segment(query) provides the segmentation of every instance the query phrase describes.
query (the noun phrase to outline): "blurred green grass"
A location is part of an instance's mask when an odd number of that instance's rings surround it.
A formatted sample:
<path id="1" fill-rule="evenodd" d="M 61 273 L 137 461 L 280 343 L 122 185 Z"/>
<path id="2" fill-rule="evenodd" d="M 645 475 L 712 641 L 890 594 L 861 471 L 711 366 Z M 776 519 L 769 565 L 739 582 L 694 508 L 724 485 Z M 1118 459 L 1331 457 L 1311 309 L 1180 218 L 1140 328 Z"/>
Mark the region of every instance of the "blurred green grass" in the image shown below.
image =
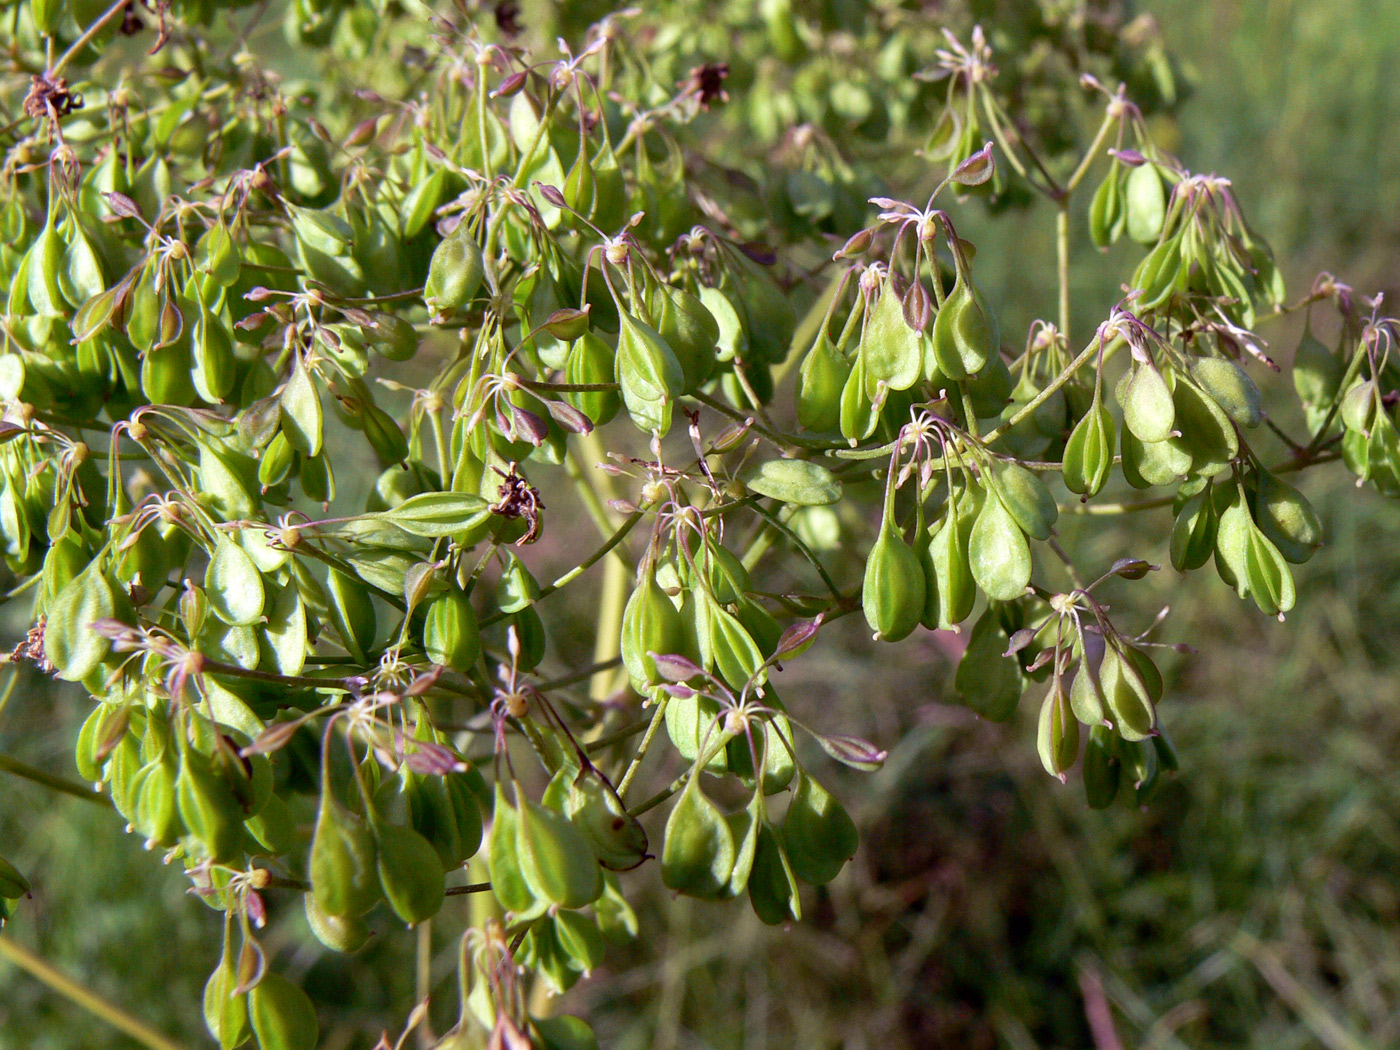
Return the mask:
<path id="1" fill-rule="evenodd" d="M 670 898 L 649 871 L 641 943 L 570 993 L 562 1006 L 592 1015 L 605 1046 L 621 1048 L 938 1047 L 1110 1047 L 1089 1019 L 1108 1015 L 1123 1048 L 1379 1049 L 1400 1043 L 1400 778 L 1393 759 L 1400 750 L 1400 550 L 1393 541 L 1397 511 L 1335 470 L 1309 484 L 1332 542 L 1297 574 L 1301 601 L 1284 626 L 1253 613 L 1205 570 L 1196 586 L 1179 590 L 1171 570 L 1113 592 L 1114 605 L 1149 616 L 1161 602 L 1174 603 L 1162 637 L 1199 642 L 1200 654 L 1170 658 L 1164 717 L 1186 765 L 1148 810 L 1087 811 L 1079 791 L 1046 778 L 1033 753 L 1030 701 L 1012 726 L 989 726 L 940 701 L 951 694 L 949 664 L 934 641 L 909 646 L 894 667 L 846 620 L 781 679 L 784 699 L 822 722 L 894 745 L 888 768 L 873 779 L 822 772 L 852 804 L 865 836 L 860 854 L 835 884 L 804 901 L 809 917 L 786 931 L 763 928 L 742 902 L 710 907 Z M 1208 6 L 1186 0 L 1144 3 L 1195 75 L 1195 94 L 1182 115 L 1180 154 L 1191 168 L 1229 174 L 1252 220 L 1276 246 L 1295 293 L 1325 264 L 1363 291 L 1400 288 L 1400 145 L 1392 130 L 1400 99 L 1393 58 L 1400 40 L 1400 9 L 1378 0 L 1237 0 Z M 214 917 L 101 809 L 6 777 L 0 789 L 0 851 L 36 876 L 37 898 L 6 932 L 190 1046 L 207 1045 L 196 1004 L 214 957 Z M 411 1000 L 411 943 L 388 937 L 349 962 L 304 948 L 278 959 L 308 980 L 335 1020 L 325 1046 L 364 1045 Z M 14 969 L 0 963 L 0 1048 L 117 1048 L 132 1045 Z M 0 751 L 71 776 L 70 745 L 83 705 L 28 676 L 0 714 Z M 1145 516 L 1109 530 L 1064 530 L 1105 563 L 1125 549 L 1165 562 L 1165 519 Z M 1010 271 L 988 282 L 1018 324 L 1051 295 Z M 1081 326 L 1093 324 L 1114 296 L 1106 269 L 1089 268 L 1076 278 Z M 1050 257 L 1042 215 L 1010 235 Z M 437 938 L 438 998 L 451 999 L 449 943 Z M 286 947 L 301 917 L 274 913 L 270 947 Z M 1275 337 L 1284 360 L 1295 333 Z"/>

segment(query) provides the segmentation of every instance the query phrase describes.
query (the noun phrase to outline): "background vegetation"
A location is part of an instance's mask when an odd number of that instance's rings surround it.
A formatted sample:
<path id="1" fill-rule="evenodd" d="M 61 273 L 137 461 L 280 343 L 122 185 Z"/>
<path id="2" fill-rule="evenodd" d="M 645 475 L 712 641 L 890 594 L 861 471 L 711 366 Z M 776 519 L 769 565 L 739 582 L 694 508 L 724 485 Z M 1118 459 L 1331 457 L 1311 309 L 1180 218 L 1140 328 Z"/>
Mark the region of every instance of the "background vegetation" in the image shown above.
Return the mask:
<path id="1" fill-rule="evenodd" d="M 604 1047 L 903 1047 L 1380 1048 L 1400 1043 L 1400 776 L 1392 757 L 1400 750 L 1399 555 L 1394 507 L 1373 494 L 1331 501 L 1323 483 L 1352 484 L 1339 466 L 1308 491 L 1327 523 L 1330 545 L 1297 572 L 1300 600 L 1284 629 L 1215 585 L 1173 608 L 1164 635 L 1212 639 L 1202 654 L 1174 658 L 1163 717 L 1190 763 L 1145 812 L 1087 810 L 1078 789 L 1059 789 L 1038 766 L 1027 725 L 990 726 L 938 701 L 949 691 L 949 666 L 932 635 L 919 659 L 876 666 L 856 624 L 797 666 L 784 694 L 806 709 L 842 704 L 842 724 L 892 748 L 886 770 L 841 795 L 858 804 L 862 850 L 800 926 L 766 929 L 742 903 L 698 908 L 655 887 L 637 946 L 570 993 L 568 1008 L 591 1016 Z M 1194 170 L 1227 172 L 1299 291 L 1321 265 L 1347 264 L 1342 281 L 1400 295 L 1400 146 L 1391 130 L 1400 88 L 1391 71 L 1400 36 L 1400 11 L 1378 0 L 1142 0 L 1191 76 L 1193 95 L 1179 115 L 1182 159 Z M 198 992 L 213 962 L 206 908 L 184 892 L 185 878 L 141 856 L 110 811 L 7 778 L 0 793 L 0 845 L 25 871 L 43 870 L 44 891 L 12 932 L 44 956 L 190 1046 L 205 1045 Z M 306 949 L 289 964 L 321 1003 L 342 1004 L 324 1046 L 357 1046 L 416 994 L 404 937 L 348 959 Z M 0 963 L 0 1048 L 115 1048 L 130 1044 L 26 977 Z M 80 708 L 70 696 L 30 689 L 0 701 L 0 751 L 45 768 L 68 771 Z M 1021 230 L 987 228 L 979 271 L 1011 332 L 1050 297 L 1020 270 L 995 274 L 996 239 L 1051 257 L 1046 218 L 1032 211 Z M 1118 535 L 1089 539 L 1165 560 L 1164 522 L 1126 521 Z M 1280 325 L 1272 345 L 1285 358 L 1298 334 Z M 1175 596 L 1169 569 L 1155 581 L 1157 600 Z M 447 959 L 453 944 L 427 944 Z M 5 622 L 7 641 L 24 625 Z"/>

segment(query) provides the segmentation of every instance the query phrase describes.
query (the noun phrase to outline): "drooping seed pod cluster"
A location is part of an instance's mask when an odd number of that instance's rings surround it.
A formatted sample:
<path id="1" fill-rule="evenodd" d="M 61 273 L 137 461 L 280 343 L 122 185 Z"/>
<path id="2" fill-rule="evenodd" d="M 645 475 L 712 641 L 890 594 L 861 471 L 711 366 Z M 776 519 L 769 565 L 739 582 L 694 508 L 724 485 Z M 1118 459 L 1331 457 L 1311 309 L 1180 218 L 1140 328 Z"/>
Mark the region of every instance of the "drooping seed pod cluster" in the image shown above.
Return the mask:
<path id="1" fill-rule="evenodd" d="M 264 68 L 243 45 L 270 5 L 14 3 L 15 52 L 37 71 L 21 99 L 7 86 L 0 212 L 4 345 L 0 360 L 0 531 L 11 599 L 32 602 L 31 628 L 12 661 L 91 697 L 73 752 L 78 776 L 102 789 L 137 840 L 185 869 L 195 893 L 222 916 L 222 947 L 202 1001 L 208 1030 L 223 1047 L 312 1048 L 325 1015 L 264 949 L 263 925 L 293 915 L 326 950 L 355 953 L 376 933 L 432 922 L 459 938 L 460 1016 L 436 1046 L 597 1046 L 579 1018 L 541 1016 L 531 984 L 562 993 L 639 930 L 633 871 L 653 864 L 670 892 L 745 906 L 770 925 L 800 920 L 807 888 L 831 883 L 859 849 L 831 764 L 878 770 L 887 752 L 829 722 L 837 705 L 789 691 L 782 673 L 842 617 L 862 618 L 878 647 L 941 631 L 961 635 L 952 689 L 982 719 L 1011 721 L 1028 692 L 1041 699 L 1034 737 L 1049 774 L 1079 777 L 1089 805 L 1146 801 L 1175 763 L 1158 641 L 1114 619 L 1103 592 L 1142 578 L 1162 560 L 1186 574 L 1213 560 L 1224 583 L 1272 617 L 1295 605 L 1293 570 L 1324 542 L 1320 517 L 1288 476 L 1337 458 L 1388 496 L 1400 491 L 1395 323 L 1331 277 L 1288 304 L 1276 265 L 1223 177 L 1193 174 L 1151 139 L 1143 111 L 1170 103 L 1175 81 L 1161 52 L 1115 34 L 1076 46 L 1044 29 L 1008 28 L 1068 57 L 1066 67 L 1129 77 L 1085 106 L 1080 82 L 1014 90 L 1037 72 L 975 27 L 883 19 L 878 4 L 850 19 L 765 1 L 757 20 L 728 11 L 698 33 L 688 67 L 661 5 L 581 26 L 567 4 L 533 51 L 514 40 L 513 17 L 472 19 L 467 5 L 303 0 L 274 6 L 300 68 Z M 988 276 L 1025 262 L 979 256 L 963 216 L 1023 203 L 1038 190 L 1058 208 L 1061 295 L 1020 341 Z M 1085 245 L 1133 241 L 1120 301 L 1091 304 L 1099 323 L 1083 346 L 1071 341 L 1069 203 L 1094 175 Z M 1083 511 L 1171 515 L 1170 544 L 1106 565 L 1059 540 L 1065 518 Z M 1310 317 L 1291 371 L 1309 432 L 1296 441 L 1274 423 L 1262 320 L 1299 309 Z M 29 878 L 0 858 L 0 921 L 44 879 L 22 856 Z M 897 195 L 931 173 L 937 186 L 922 208 Z M 821 41 L 838 36 L 870 61 L 837 61 Z M 145 59 L 115 36 L 148 36 Z"/>

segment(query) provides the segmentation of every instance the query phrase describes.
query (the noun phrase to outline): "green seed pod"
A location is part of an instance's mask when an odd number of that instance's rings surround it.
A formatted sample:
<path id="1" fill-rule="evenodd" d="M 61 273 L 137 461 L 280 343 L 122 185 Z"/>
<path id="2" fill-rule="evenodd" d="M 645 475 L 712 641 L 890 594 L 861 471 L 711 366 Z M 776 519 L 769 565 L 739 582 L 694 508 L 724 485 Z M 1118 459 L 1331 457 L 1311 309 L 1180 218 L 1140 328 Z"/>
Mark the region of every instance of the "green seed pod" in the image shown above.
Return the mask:
<path id="1" fill-rule="evenodd" d="M 782 842 L 793 871 L 800 879 L 813 885 L 822 885 L 832 880 L 854 854 L 858 845 L 858 835 L 854 823 L 839 802 L 808 774 L 799 769 L 795 789 L 781 828 Z"/>
<path id="2" fill-rule="evenodd" d="M 615 352 L 599 335 L 587 330 L 571 345 L 565 364 L 565 382 L 572 384 L 603 384 L 616 382 L 615 363 Z M 619 392 L 614 390 L 566 392 L 565 399 L 574 407 L 585 414 L 596 426 L 602 426 L 615 417 L 622 404 Z"/>
<path id="3" fill-rule="evenodd" d="M 686 630 L 680 614 L 671 600 L 657 582 L 653 571 L 641 581 L 630 597 L 623 613 L 620 644 L 624 663 L 634 688 L 641 692 L 663 680 L 648 652 L 664 655 L 686 651 Z"/>
<path id="4" fill-rule="evenodd" d="M 381 897 L 377 872 L 375 839 L 363 818 L 344 807 L 333 795 L 328 770 L 323 762 L 320 804 L 309 856 L 309 876 L 317 906 L 327 915 L 341 917 L 364 915 Z"/>
<path id="5" fill-rule="evenodd" d="M 292 469 L 296 464 L 296 453 L 285 434 L 280 429 L 263 451 L 258 465 L 258 481 L 265 490 L 279 484 L 287 479 Z"/>
<path id="6" fill-rule="evenodd" d="M 424 299 L 431 311 L 440 313 L 464 308 L 478 294 L 483 282 L 485 271 L 483 253 L 469 229 L 469 224 L 463 221 L 435 249 L 430 262 L 428 276 L 424 291 Z"/>
<path id="7" fill-rule="evenodd" d="M 635 424 L 643 431 L 665 433 L 669 431 L 674 400 L 685 390 L 685 373 L 674 351 L 654 328 L 622 311 L 616 358 L 616 371 L 623 402 Z"/>
<path id="8" fill-rule="evenodd" d="M 1127 177 L 1124 192 L 1124 206 L 1127 232 L 1132 239 L 1143 245 L 1155 244 L 1161 235 L 1166 215 L 1167 197 L 1162 177 L 1156 165 L 1149 162 L 1132 169 Z"/>
<path id="9" fill-rule="evenodd" d="M 384 896 L 397 916 L 411 926 L 430 919 L 440 910 L 444 899 L 445 873 L 437 853 L 429 841 L 413 829 L 375 821 L 372 825 L 375 839 L 377 871 Z"/>
<path id="10" fill-rule="evenodd" d="M 1182 257 L 1180 233 L 1157 244 L 1139 264 L 1131 278 L 1132 287 L 1141 291 L 1137 307 L 1144 312 L 1160 307 L 1177 288 L 1185 267 Z"/>
<path id="11" fill-rule="evenodd" d="M 968 548 L 969 562 L 974 579 L 990 599 L 1007 602 L 1022 596 L 1030 580 L 1032 568 L 1031 555 L 1026 537 L 994 490 L 986 495 L 971 532 Z"/>
<path id="12" fill-rule="evenodd" d="M 31 885 L 22 873 L 12 864 L 0 855 L 0 897 L 12 899 L 17 899 L 28 896 L 31 891 Z"/>
<path id="13" fill-rule="evenodd" d="M 999 416 L 1009 403 L 1014 389 L 1014 381 L 1006 361 L 1000 353 L 992 353 L 984 368 L 966 381 L 965 388 L 974 413 L 979 418 L 993 418 Z"/>
<path id="14" fill-rule="evenodd" d="M 260 811 L 246 820 L 244 826 L 256 842 L 272 855 L 281 855 L 289 852 L 299 843 L 300 839 L 292 812 L 279 794 L 272 794 L 267 799 Z"/>
<path id="15" fill-rule="evenodd" d="M 560 911 L 553 916 L 553 923 L 560 948 L 574 968 L 581 971 L 586 976 L 603 963 L 606 953 L 606 943 L 595 921 L 576 911 Z"/>
<path id="16" fill-rule="evenodd" d="M 1343 397 L 1340 412 L 1343 425 L 1349 430 L 1369 434 L 1374 426 L 1380 405 L 1380 398 L 1376 381 L 1368 379 L 1354 384 L 1347 391 Z"/>
<path id="17" fill-rule="evenodd" d="M 1083 777 L 1086 800 L 1092 809 L 1105 809 L 1112 803 L 1118 791 L 1121 769 L 1113 731 L 1102 725 L 1093 725 L 1090 730 L 1083 766 Z"/>
<path id="18" fill-rule="evenodd" d="M 715 318 L 700 300 L 684 289 L 661 284 L 653 296 L 652 305 L 658 335 L 672 350 L 681 367 L 684 378 L 683 390 L 688 393 L 699 389 L 710 377 L 716 366 L 716 348 L 721 334 Z"/>
<path id="19" fill-rule="evenodd" d="M 1115 162 L 1111 165 L 1107 174 L 1096 190 L 1091 202 L 1089 213 L 1089 228 L 1092 242 L 1101 250 L 1105 250 L 1121 235 L 1125 220 L 1124 211 L 1122 166 Z"/>
<path id="20" fill-rule="evenodd" d="M 1235 486 L 1222 486 L 1214 495 L 1217 520 L 1215 544 L 1215 564 L 1220 577 L 1243 598 L 1247 593 L 1248 550 L 1255 527 L 1241 495 Z"/>
<path id="21" fill-rule="evenodd" d="M 950 497 L 949 508 L 942 525 L 935 530 L 928 545 L 928 560 L 925 564 L 925 605 L 921 623 L 928 629 L 954 630 L 971 613 L 977 593 L 968 554 L 971 530 L 978 514 L 966 492 L 961 503 L 954 497 Z"/>
<path id="22" fill-rule="evenodd" d="M 1295 355 L 1293 365 L 1293 380 L 1296 392 L 1305 406 L 1316 407 L 1329 405 L 1336 396 L 1345 373 L 1346 365 L 1341 356 L 1334 353 L 1312 334 L 1311 328 L 1307 325 Z"/>
<path id="23" fill-rule="evenodd" d="M 318 941 L 335 952 L 346 954 L 355 952 L 367 942 L 371 932 L 364 920 L 357 916 L 331 916 L 321 909 L 312 893 L 305 893 L 303 897 L 304 910 L 309 927 Z"/>
<path id="24" fill-rule="evenodd" d="M 912 387 L 920 378 L 923 368 L 923 355 L 918 332 L 906 322 L 901 298 L 895 291 L 891 280 L 887 278 L 876 303 L 866 316 L 858 351 L 864 362 L 867 391 L 873 394 L 878 383 L 883 383 L 891 390 L 903 390 Z"/>
<path id="25" fill-rule="evenodd" d="M 110 649 L 110 640 L 90 629 L 95 620 L 114 617 L 116 610 L 116 596 L 105 575 L 95 562 L 67 583 L 46 610 L 47 622 L 44 634 L 44 654 L 61 678 L 68 681 L 80 681 L 98 669 Z"/>
<path id="26" fill-rule="evenodd" d="M 1281 615 L 1292 608 L 1296 600 L 1295 585 L 1286 561 L 1278 548 L 1251 521 L 1246 554 L 1244 581 L 1248 592 L 1262 612 L 1271 616 Z"/>
<path id="27" fill-rule="evenodd" d="M 733 690 L 741 690 L 751 681 L 761 683 L 765 678 L 763 655 L 739 619 L 720 606 L 711 596 L 702 591 L 694 595 L 697 606 L 697 622 L 702 625 L 698 640 L 702 662 L 707 670 L 714 670 Z"/>
<path id="28" fill-rule="evenodd" d="M 857 356 L 842 390 L 840 406 L 840 432 L 853 447 L 873 433 L 879 422 L 880 410 L 884 402 L 882 393 L 878 403 L 867 395 L 863 358 Z"/>
<path id="29" fill-rule="evenodd" d="M 1195 358 L 1191 364 L 1192 375 L 1207 395 L 1238 425 L 1248 428 L 1259 426 L 1264 417 L 1261 392 L 1254 382 L 1237 363 L 1228 358 Z"/>
<path id="30" fill-rule="evenodd" d="M 1184 439 L 1175 437 L 1162 442 L 1142 443 L 1125 426 L 1121 432 L 1121 461 L 1123 476 L 1132 486 L 1139 489 L 1174 484 L 1191 471 L 1193 459 Z"/>
<path id="31" fill-rule="evenodd" d="M 991 721 L 1006 721 L 1014 714 L 1024 687 L 1024 676 L 1018 659 L 1004 655 L 1011 642 L 996 610 L 989 607 L 974 625 L 955 677 L 954 684 L 961 701 L 980 716 Z"/>
<path id="32" fill-rule="evenodd" d="M 598 1050 L 598 1041 L 591 1028 L 579 1018 L 567 1015 L 554 1017 L 532 1018 L 531 1022 L 539 1041 L 540 1050 Z M 556 922 L 566 917 L 562 915 L 556 918 Z"/>
<path id="33" fill-rule="evenodd" d="M 573 779 L 565 809 L 570 820 L 587 841 L 595 856 L 604 868 L 615 871 L 632 870 L 645 860 L 648 841 L 646 833 L 639 821 L 628 813 L 613 789 L 593 767 L 583 770 Z"/>
<path id="34" fill-rule="evenodd" d="M 959 274 L 952 289 L 936 315 L 931 336 L 934 358 L 940 372 L 950 380 L 962 381 L 982 370 L 998 347 L 999 337 L 997 326 L 981 295 L 969 281 Z"/>
<path id="35" fill-rule="evenodd" d="M 1203 566 L 1215 550 L 1217 520 L 1211 491 L 1208 487 L 1185 501 L 1178 513 L 1172 531 L 1170 545 L 1170 555 L 1173 566 L 1180 572 L 1186 572 Z"/>
<path id="36" fill-rule="evenodd" d="M 867 623 L 877 639 L 894 642 L 907 637 L 918 624 L 925 611 L 925 581 L 923 569 L 918 556 L 905 540 L 888 511 L 881 525 L 880 533 L 867 558 L 862 593 L 862 604 Z"/>
<path id="37" fill-rule="evenodd" d="M 519 814 L 506 797 L 502 785 L 497 781 L 488 851 L 489 874 L 492 890 L 501 906 L 515 919 L 522 920 L 543 914 L 550 905 L 550 900 L 537 897 L 522 873 L 518 843 Z"/>
<path id="38" fill-rule="evenodd" d="M 1136 666 L 1126 659 L 1112 646 L 1107 646 L 1099 669 L 1099 681 L 1117 732 L 1127 741 L 1148 739 L 1155 726 L 1155 711 L 1144 680 Z"/>
<path id="39" fill-rule="evenodd" d="M 248 1013 L 260 1050 L 315 1050 L 319 1040 L 319 1025 L 314 1005 L 301 987 L 275 972 L 267 971 L 248 994 Z"/>
<path id="40" fill-rule="evenodd" d="M 103 779 L 102 768 L 111 752 L 126 731 L 128 716 L 125 708 L 114 704 L 98 703 L 87 717 L 81 727 L 75 747 L 75 761 L 80 777 L 87 782 L 96 783 Z"/>
<path id="41" fill-rule="evenodd" d="M 1104 724 L 1108 721 L 1108 708 L 1097 673 L 1097 666 L 1102 657 L 1102 641 L 1100 635 L 1085 635 L 1085 641 L 1093 649 L 1091 653 L 1081 655 L 1070 689 L 1069 699 L 1073 714 L 1078 721 L 1089 726 Z"/>
<path id="42" fill-rule="evenodd" d="M 745 596 L 752 588 L 752 581 L 747 570 L 735 554 L 720 544 L 707 537 L 705 544 L 705 567 L 710 588 L 716 600 L 725 605 L 745 602 Z M 746 602 L 750 607 L 761 608 Z"/>
<path id="43" fill-rule="evenodd" d="M 209 757 L 187 745 L 181 752 L 175 787 L 179 816 L 193 839 L 197 841 L 210 859 L 220 864 L 234 862 L 242 854 L 242 823 L 244 814 L 228 785 L 215 774 Z"/>
<path id="44" fill-rule="evenodd" d="M 698 770 L 691 777 L 667 820 L 661 861 L 663 882 L 669 889 L 703 899 L 720 899 L 726 892 L 736 857 L 736 848 L 729 825 L 721 810 L 700 790 Z"/>
<path id="45" fill-rule="evenodd" d="M 1142 806 L 1155 795 L 1160 769 L 1156 750 L 1152 741 L 1121 741 L 1119 746 L 1120 758 L 1124 773 L 1135 789 L 1135 798 L 1137 805 Z"/>
<path id="46" fill-rule="evenodd" d="M 997 460 L 992 463 L 990 474 L 992 487 L 1018 526 L 1027 536 L 1040 540 L 1049 539 L 1058 516 L 1058 507 L 1048 488 L 1038 476 L 1018 463 Z"/>
<path id="47" fill-rule="evenodd" d="M 233 390 L 237 374 L 237 364 L 233 351 L 232 339 L 222 321 L 213 312 L 192 306 L 188 308 L 196 318 L 190 337 L 194 368 L 191 377 L 195 390 L 203 400 L 212 404 L 222 402 Z"/>
<path id="48" fill-rule="evenodd" d="M 823 324 L 815 341 L 801 365 L 796 392 L 797 418 L 800 425 L 810 431 L 821 433 L 836 431 L 840 428 L 842 393 L 851 374 L 851 364 L 832 343 Z"/>
<path id="49" fill-rule="evenodd" d="M 250 1035 L 247 994 L 232 995 L 239 982 L 235 960 L 227 942 L 220 963 L 211 974 L 203 989 L 203 1013 L 207 1029 L 223 1050 L 232 1050 L 245 1042 Z"/>
<path id="50" fill-rule="evenodd" d="M 1299 490 L 1267 471 L 1260 471 L 1254 505 L 1254 517 L 1259 528 L 1285 559 L 1296 564 L 1306 563 L 1323 543 L 1323 530 L 1320 520 L 1311 504 Z"/>
<path id="51" fill-rule="evenodd" d="M 363 585 L 332 568 L 328 575 L 326 592 L 329 602 L 330 619 L 348 652 L 360 663 L 366 662 L 365 652 L 372 648 L 377 629 L 376 615 L 372 601 Z"/>
<path id="52" fill-rule="evenodd" d="M 363 405 L 362 412 L 364 434 L 380 461 L 384 465 L 400 463 L 407 459 L 409 454 L 407 440 L 398 423 L 382 409 L 372 403 Z"/>
<path id="53" fill-rule="evenodd" d="M 564 815 L 523 797 L 516 821 L 517 855 L 521 873 L 535 896 L 564 908 L 579 908 L 597 899 L 602 893 L 601 871 L 587 840 Z"/>
<path id="54" fill-rule="evenodd" d="M 1171 391 L 1161 374 L 1151 362 L 1136 363 L 1122 392 L 1121 401 L 1124 413 L 1124 423 L 1134 436 L 1144 443 L 1163 441 L 1171 436 L 1175 420 L 1175 408 Z"/>
<path id="55" fill-rule="evenodd" d="M 1096 396 L 1088 411 L 1074 427 L 1066 443 L 1062 458 L 1063 476 L 1067 488 L 1085 497 L 1092 497 L 1099 492 L 1107 481 L 1113 465 L 1115 448 L 1115 429 L 1111 413 Z"/>
<path id="56" fill-rule="evenodd" d="M 748 894 L 751 906 L 760 920 L 769 925 L 777 925 L 801 919 L 799 886 L 780 836 L 765 820 L 756 825 L 753 862 L 747 882 Z"/>
<path id="57" fill-rule="evenodd" d="M 144 765 L 134 775 L 130 789 L 135 801 L 131 823 L 150 845 L 166 848 L 173 847 L 186 829 L 180 818 L 177 802 L 177 782 L 178 766 L 168 750 L 163 748 L 161 754 Z"/>
<path id="58" fill-rule="evenodd" d="M 751 874 L 759 830 L 766 821 L 766 814 L 760 793 L 756 792 L 748 807 L 726 815 L 732 839 L 736 846 L 735 861 L 724 897 L 733 897 L 744 891 Z"/>
<path id="59" fill-rule="evenodd" d="M 1192 454 L 1192 473 L 1208 477 L 1219 474 L 1239 452 L 1238 435 L 1230 417 L 1214 398 L 1204 394 L 1189 382 L 1178 381 L 1174 393 L 1177 423 L 1176 427 L 1182 437 L 1158 445 L 1170 444 L 1179 440 L 1180 446 Z M 1247 380 L 1240 371 L 1239 376 Z"/>
<path id="60" fill-rule="evenodd" d="M 1056 675 L 1042 703 L 1038 723 L 1037 745 L 1039 756 L 1047 773 L 1064 781 L 1066 772 L 1077 760 L 1079 743 L 1079 724 L 1074 715 L 1067 690 L 1061 677 Z"/>
<path id="61" fill-rule="evenodd" d="M 428 603 L 424 627 L 424 653 L 435 663 L 466 674 L 471 670 L 480 655 L 480 634 L 476 614 L 469 598 L 460 588 L 452 585 L 446 593 Z"/>
<path id="62" fill-rule="evenodd" d="M 265 595 L 262 577 L 250 556 L 242 547 L 220 534 L 217 539 L 204 576 L 204 589 L 208 599 L 210 610 L 224 623 L 235 626 L 256 624 L 264 613 Z"/>

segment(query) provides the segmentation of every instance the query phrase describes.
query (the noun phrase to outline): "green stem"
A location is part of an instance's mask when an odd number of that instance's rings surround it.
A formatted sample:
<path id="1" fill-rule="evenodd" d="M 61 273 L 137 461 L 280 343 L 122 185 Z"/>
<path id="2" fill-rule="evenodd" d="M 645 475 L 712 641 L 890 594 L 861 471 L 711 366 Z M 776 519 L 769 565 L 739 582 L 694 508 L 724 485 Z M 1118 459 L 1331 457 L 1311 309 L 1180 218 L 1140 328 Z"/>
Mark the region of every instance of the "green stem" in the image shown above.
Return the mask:
<path id="1" fill-rule="evenodd" d="M 646 732 L 617 787 L 617 796 L 621 799 L 635 777 L 652 740 L 664 719 L 664 713 L 670 697 L 664 693 L 655 704 L 651 718 L 647 726 Z M 655 800 L 643 804 L 644 808 L 630 812 L 634 815 L 657 804 L 675 790 L 674 786 L 670 791 Z"/>
<path id="2" fill-rule="evenodd" d="M 116 0 L 113 4 L 72 43 L 68 48 L 49 68 L 49 76 L 51 80 L 100 30 L 126 7 L 127 0 Z"/>
<path id="3" fill-rule="evenodd" d="M 1067 195 L 1060 200 L 1056 216 L 1057 273 L 1058 287 L 1058 312 L 1060 333 L 1068 345 L 1070 341 L 1070 308 L 1069 263 L 1070 234 L 1069 217 L 1069 199 Z"/>
<path id="4" fill-rule="evenodd" d="M 110 807 L 112 803 L 109 797 L 95 791 L 84 785 L 50 773 L 5 755 L 0 755 L 0 770 L 49 788 L 55 791 L 83 799 L 101 806 Z"/>
<path id="5" fill-rule="evenodd" d="M 1085 349 L 1067 366 L 1065 370 L 1005 422 L 981 438 L 983 444 L 990 444 L 1027 417 L 1069 381 L 1078 370 L 1099 352 L 1099 340 L 1097 335 Z M 1104 353 L 1105 360 L 1114 352 L 1110 349 Z"/>
<path id="6" fill-rule="evenodd" d="M 1106 115 L 1099 129 L 1078 166 L 1065 185 L 1063 191 L 1066 196 L 1071 195 L 1087 174 L 1107 136 L 1117 121 L 1114 116 Z"/>
<path id="7" fill-rule="evenodd" d="M 445 890 L 445 896 L 459 896 L 487 892 L 492 888 L 490 882 L 479 882 L 457 887 L 450 887 Z"/>
<path id="8" fill-rule="evenodd" d="M 612 670 L 613 662 L 621 660 L 621 628 L 632 570 L 619 559 L 611 559 L 606 563 L 604 582 L 599 595 L 594 650 L 594 665 L 607 665 L 591 676 L 589 691 L 590 700 L 603 701 L 612 693 L 616 677 Z M 630 519 L 633 523 L 641 517 L 635 513 Z"/>
<path id="9" fill-rule="evenodd" d="M 124 1033 L 150 1050 L 185 1050 L 180 1045 L 57 969 L 9 937 L 0 936 L 0 956 L 24 970 L 56 992 Z"/>

